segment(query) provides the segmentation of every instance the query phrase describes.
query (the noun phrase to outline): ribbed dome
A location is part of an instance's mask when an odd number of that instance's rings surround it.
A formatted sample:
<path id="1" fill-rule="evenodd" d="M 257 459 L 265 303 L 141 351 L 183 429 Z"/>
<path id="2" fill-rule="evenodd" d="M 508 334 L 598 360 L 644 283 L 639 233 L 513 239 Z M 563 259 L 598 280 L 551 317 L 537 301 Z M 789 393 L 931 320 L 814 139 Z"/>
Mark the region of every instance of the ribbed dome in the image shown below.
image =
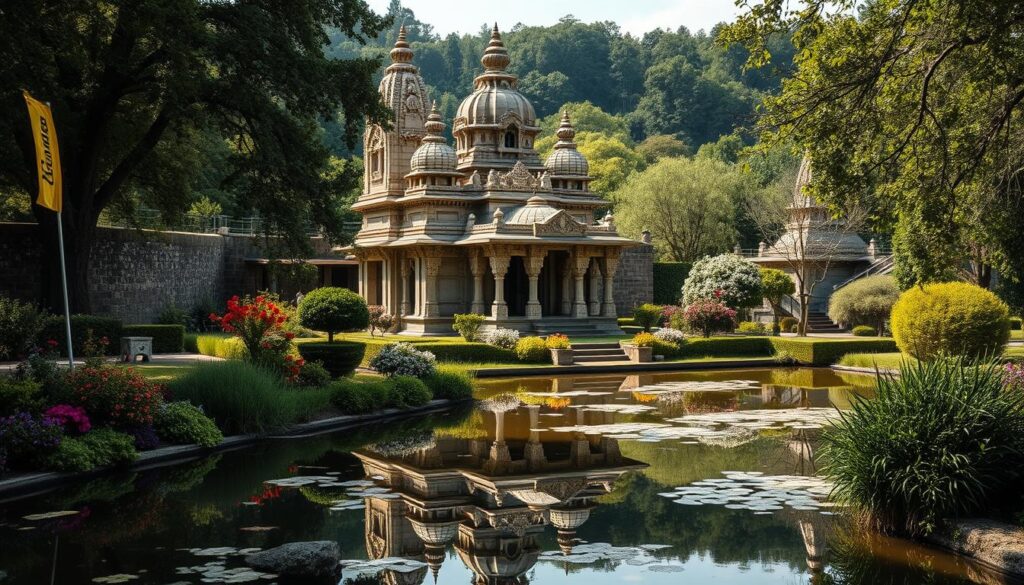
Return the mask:
<path id="1" fill-rule="evenodd" d="M 550 521 L 553 526 L 560 530 L 574 530 L 586 522 L 590 514 L 590 508 L 571 508 L 567 509 L 551 508 L 549 512 Z"/>
<path id="2" fill-rule="evenodd" d="M 505 221 L 506 224 L 519 225 L 530 225 L 536 223 L 542 223 L 561 211 L 546 204 L 544 200 L 538 196 L 534 196 L 527 201 L 527 205 L 514 209 Z"/>
<path id="3" fill-rule="evenodd" d="M 563 111 L 561 122 L 556 134 L 559 139 L 552 149 L 554 149 L 545 162 L 545 167 L 554 176 L 587 176 L 589 172 L 589 164 L 585 157 L 578 151 L 574 142 L 575 131 L 572 125 L 567 111 Z"/>
<path id="4" fill-rule="evenodd" d="M 437 109 L 435 102 L 424 126 L 427 134 L 423 139 L 421 144 L 414 152 L 411 158 L 411 174 L 452 174 L 456 172 L 457 157 L 453 148 L 446 143 L 442 135 L 445 126 Z"/>
<path id="5" fill-rule="evenodd" d="M 474 80 L 474 92 L 462 101 L 457 111 L 456 117 L 465 120 L 466 125 L 480 125 L 503 124 L 510 114 L 517 115 L 522 123 L 529 126 L 535 126 L 536 115 L 532 104 L 516 89 L 517 77 L 506 72 L 505 68 L 509 62 L 508 54 L 496 25 L 492 30 L 491 39 L 481 60 L 486 72 Z"/>

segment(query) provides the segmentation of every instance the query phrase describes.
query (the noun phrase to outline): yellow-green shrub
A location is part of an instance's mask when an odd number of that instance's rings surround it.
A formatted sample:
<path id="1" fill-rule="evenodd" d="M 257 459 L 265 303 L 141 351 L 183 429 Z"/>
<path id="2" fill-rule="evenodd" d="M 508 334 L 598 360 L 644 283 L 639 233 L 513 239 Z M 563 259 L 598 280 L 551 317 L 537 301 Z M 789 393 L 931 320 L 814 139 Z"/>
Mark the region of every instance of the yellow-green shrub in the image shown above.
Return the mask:
<path id="1" fill-rule="evenodd" d="M 569 349 L 571 346 L 569 338 L 565 335 L 556 333 L 548 336 L 545 341 L 545 344 L 548 349 Z"/>
<path id="2" fill-rule="evenodd" d="M 922 360 L 941 354 L 972 357 L 1000 354 L 1009 338 L 1010 325 L 1008 306 L 993 293 L 975 285 L 960 282 L 930 284 L 909 289 L 902 294 L 892 310 L 891 325 L 893 336 L 900 350 Z"/>
<path id="3" fill-rule="evenodd" d="M 647 333 L 637 333 L 632 339 L 632 345 L 639 347 L 654 347 L 657 341 L 658 341 L 653 334 Z"/>
<path id="4" fill-rule="evenodd" d="M 543 362 L 550 360 L 550 355 L 544 339 L 537 337 L 524 337 L 517 342 L 515 352 L 518 359 L 524 362 Z"/>

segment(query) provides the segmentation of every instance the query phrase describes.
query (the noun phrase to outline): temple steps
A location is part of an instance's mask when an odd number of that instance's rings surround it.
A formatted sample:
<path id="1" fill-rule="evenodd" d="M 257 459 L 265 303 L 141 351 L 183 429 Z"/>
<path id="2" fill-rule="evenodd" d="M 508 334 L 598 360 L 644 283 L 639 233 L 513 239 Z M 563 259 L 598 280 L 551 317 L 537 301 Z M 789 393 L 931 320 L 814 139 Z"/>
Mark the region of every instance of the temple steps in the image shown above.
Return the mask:
<path id="1" fill-rule="evenodd" d="M 832 321 L 826 314 L 817 312 L 812 312 L 808 314 L 807 326 L 808 324 L 808 331 L 818 333 L 828 333 L 832 332 L 837 333 L 842 332 L 844 329 Z"/>
<path id="2" fill-rule="evenodd" d="M 573 363 L 629 361 L 625 353 L 621 346 L 617 343 L 582 343 L 578 344 L 573 344 Z"/>

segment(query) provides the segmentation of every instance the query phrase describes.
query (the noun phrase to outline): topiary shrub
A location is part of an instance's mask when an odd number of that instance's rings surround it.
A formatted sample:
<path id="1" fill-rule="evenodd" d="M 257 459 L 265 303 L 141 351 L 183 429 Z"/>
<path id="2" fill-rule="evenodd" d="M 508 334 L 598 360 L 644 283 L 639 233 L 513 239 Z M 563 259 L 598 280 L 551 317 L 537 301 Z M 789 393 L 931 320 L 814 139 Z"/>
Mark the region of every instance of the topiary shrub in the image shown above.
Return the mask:
<path id="1" fill-rule="evenodd" d="M 201 409 L 186 401 L 178 401 L 163 405 L 154 420 L 154 427 L 159 437 L 165 442 L 171 444 L 197 444 L 204 447 L 214 447 L 223 440 L 223 435 L 216 425 Z"/>
<path id="2" fill-rule="evenodd" d="M 181 325 L 165 324 L 159 324 L 151 325 L 144 324 L 140 325 L 125 325 L 122 329 L 122 336 L 141 336 L 153 338 L 153 353 L 177 353 L 183 351 L 184 345 L 185 327 Z"/>
<path id="3" fill-rule="evenodd" d="M 311 362 L 307 361 L 300 366 L 299 372 L 295 379 L 294 384 L 299 387 L 304 388 L 317 388 L 325 386 L 330 383 L 332 376 L 320 361 Z"/>
<path id="4" fill-rule="evenodd" d="M 323 287 L 312 290 L 304 296 L 298 307 L 298 314 L 302 326 L 328 333 L 328 342 L 333 341 L 334 333 L 366 329 L 369 324 L 369 313 L 366 301 L 356 293 L 347 289 L 336 287 Z"/>
<path id="5" fill-rule="evenodd" d="M 759 322 L 746 321 L 739 323 L 736 330 L 737 332 L 749 335 L 766 335 L 768 331 L 763 323 Z"/>
<path id="6" fill-rule="evenodd" d="M 439 366 L 433 375 L 425 377 L 423 381 L 436 399 L 446 399 L 456 401 L 472 399 L 474 389 L 473 378 L 465 369 L 451 366 Z"/>
<path id="7" fill-rule="evenodd" d="M 717 256 L 704 258 L 696 262 L 691 269 L 683 287 L 683 303 L 688 306 L 698 301 L 718 300 L 733 309 L 752 307 L 762 303 L 762 292 L 760 272 L 756 265 L 734 254 L 727 253 Z"/>
<path id="8" fill-rule="evenodd" d="M 311 342 L 295 344 L 298 352 L 307 363 L 320 362 L 332 378 L 342 377 L 351 374 L 363 360 L 366 350 L 366 344 L 361 342 L 342 340 L 331 342 Z"/>
<path id="9" fill-rule="evenodd" d="M 550 353 L 544 339 L 537 337 L 526 337 L 520 339 L 516 345 L 515 354 L 520 361 L 534 363 L 550 361 Z"/>
<path id="10" fill-rule="evenodd" d="M 478 331 L 484 322 L 485 316 L 480 314 L 470 313 L 465 314 L 455 314 L 454 316 L 452 328 L 463 337 L 464 341 L 471 342 L 477 340 Z"/>
<path id="11" fill-rule="evenodd" d="M 430 391 L 424 383 L 415 377 L 403 375 L 398 375 L 391 379 L 391 388 L 388 402 L 390 406 L 401 408 L 409 408 L 421 406 L 427 404 L 432 398 Z"/>
<path id="12" fill-rule="evenodd" d="M 875 394 L 872 398 L 855 397 L 851 408 L 824 433 L 821 454 L 824 474 L 836 484 L 832 495 L 864 512 L 876 527 L 886 531 L 918 535 L 933 532 L 944 519 L 992 511 L 993 502 L 1007 501 L 1017 493 L 1024 474 L 1021 454 L 1024 450 L 1024 393 L 1004 390 L 1001 369 L 995 364 L 968 366 L 961 360 L 952 359 L 903 365 L 900 376 L 879 375 Z"/>
<path id="13" fill-rule="evenodd" d="M 27 353 L 33 344 L 37 342 L 47 316 L 32 304 L 0 296 L 0 360 L 6 360 L 19 359 Z"/>
<path id="14" fill-rule="evenodd" d="M 883 331 L 893 306 L 900 297 L 900 291 L 894 277 L 886 275 L 878 275 L 859 279 L 837 290 L 829 299 L 828 314 L 832 321 L 851 327 L 859 325 L 870 325 L 879 331 Z"/>
<path id="15" fill-rule="evenodd" d="M 644 332 L 649 332 L 651 328 L 656 327 L 661 323 L 663 310 L 662 306 L 646 303 L 634 308 L 633 314 L 633 323 L 637 326 L 642 327 Z"/>
<path id="16" fill-rule="evenodd" d="M 408 343 L 395 343 L 386 345 L 370 362 L 370 367 L 378 372 L 387 376 L 410 376 L 421 377 L 430 375 L 434 372 L 436 361 L 434 354 L 428 351 L 421 351 Z"/>
<path id="17" fill-rule="evenodd" d="M 851 331 L 852 335 L 860 337 L 877 336 L 878 334 L 877 330 L 873 327 L 869 325 L 859 325 L 854 327 Z"/>
<path id="18" fill-rule="evenodd" d="M 897 345 L 901 351 L 921 359 L 930 359 L 940 354 L 975 358 L 1000 354 L 1009 338 L 1009 311 L 1007 305 L 991 292 L 975 285 L 961 282 L 949 282 L 913 287 L 902 294 L 892 310 L 891 329 Z"/>
<path id="19" fill-rule="evenodd" d="M 135 446 L 135 440 L 131 435 L 118 432 L 108 428 L 102 428 L 90 432 L 80 437 L 65 438 L 57 449 L 48 459 L 48 467 L 58 471 L 88 471 L 98 467 L 130 465 L 138 456 Z"/>

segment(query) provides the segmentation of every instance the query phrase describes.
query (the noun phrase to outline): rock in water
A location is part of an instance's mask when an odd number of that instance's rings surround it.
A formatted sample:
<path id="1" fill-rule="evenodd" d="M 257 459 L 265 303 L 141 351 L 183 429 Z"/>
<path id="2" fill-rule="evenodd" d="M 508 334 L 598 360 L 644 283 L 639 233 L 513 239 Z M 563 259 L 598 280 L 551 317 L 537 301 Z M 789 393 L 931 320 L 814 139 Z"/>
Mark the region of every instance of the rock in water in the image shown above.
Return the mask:
<path id="1" fill-rule="evenodd" d="M 289 543 L 246 556 L 244 561 L 251 567 L 293 579 L 314 582 L 325 582 L 340 576 L 340 549 L 335 541 L 313 541 Z"/>

